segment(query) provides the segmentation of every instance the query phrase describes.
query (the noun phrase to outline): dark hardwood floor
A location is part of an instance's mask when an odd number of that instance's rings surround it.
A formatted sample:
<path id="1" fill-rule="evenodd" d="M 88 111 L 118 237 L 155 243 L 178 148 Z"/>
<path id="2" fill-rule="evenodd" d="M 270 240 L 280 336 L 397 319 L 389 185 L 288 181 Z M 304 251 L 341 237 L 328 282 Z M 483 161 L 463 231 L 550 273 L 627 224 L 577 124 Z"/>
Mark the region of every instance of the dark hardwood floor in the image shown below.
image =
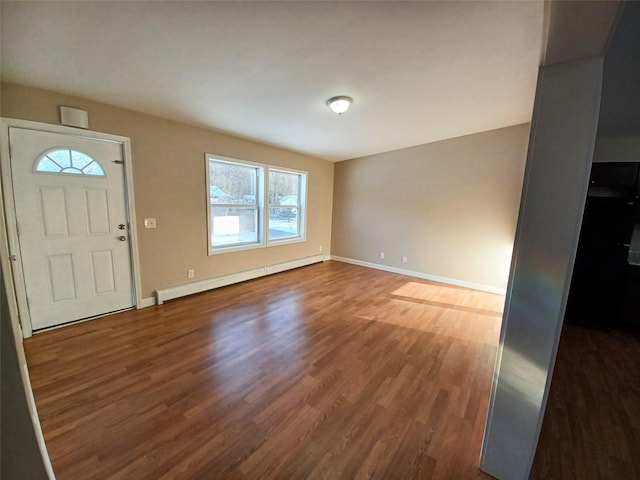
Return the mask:
<path id="1" fill-rule="evenodd" d="M 121 313 L 35 335 L 25 342 L 34 393 L 51 460 L 58 479 L 357 479 L 469 479 L 492 478 L 477 469 L 504 299 L 497 295 L 432 283 L 405 276 L 330 261 L 138 310 Z"/>
<path id="2" fill-rule="evenodd" d="M 640 333 L 621 330 L 608 332 L 565 324 L 562 334 L 542 429 L 530 478 L 536 480 L 578 479 L 583 480 L 622 480 L 640 479 Z"/>

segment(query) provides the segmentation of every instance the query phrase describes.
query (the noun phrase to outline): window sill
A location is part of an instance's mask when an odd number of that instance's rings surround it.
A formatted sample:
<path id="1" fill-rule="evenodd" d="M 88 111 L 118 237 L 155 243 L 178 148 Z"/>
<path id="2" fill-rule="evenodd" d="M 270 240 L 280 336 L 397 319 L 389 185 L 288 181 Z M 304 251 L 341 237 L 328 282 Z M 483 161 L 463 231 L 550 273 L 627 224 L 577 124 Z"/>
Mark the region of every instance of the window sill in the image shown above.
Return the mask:
<path id="1" fill-rule="evenodd" d="M 267 248 L 306 242 L 306 237 L 298 237 L 294 238 L 268 241 L 266 244 L 255 244 L 236 246 L 212 248 L 210 247 L 208 256 L 211 256 L 241 251 L 254 250 L 263 248 Z"/>
<path id="2" fill-rule="evenodd" d="M 272 247 L 296 243 L 301 243 L 306 241 L 306 237 L 296 237 L 294 238 L 284 238 L 280 240 L 271 240 L 267 242 L 267 247 Z"/>
<path id="3" fill-rule="evenodd" d="M 252 250 L 264 248 L 267 246 L 263 243 L 256 244 L 255 242 L 251 244 L 225 247 L 209 247 L 209 256 L 217 255 L 242 251 Z"/>

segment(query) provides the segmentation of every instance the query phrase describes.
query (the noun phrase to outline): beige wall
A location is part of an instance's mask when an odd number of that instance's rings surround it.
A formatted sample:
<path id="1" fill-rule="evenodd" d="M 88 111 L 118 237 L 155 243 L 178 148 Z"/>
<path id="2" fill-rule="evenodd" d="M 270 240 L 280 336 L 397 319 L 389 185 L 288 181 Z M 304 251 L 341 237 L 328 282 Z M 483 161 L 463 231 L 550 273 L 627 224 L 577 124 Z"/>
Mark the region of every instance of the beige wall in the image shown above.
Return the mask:
<path id="1" fill-rule="evenodd" d="M 65 105 L 89 111 L 90 129 L 131 138 L 136 212 L 139 241 L 143 298 L 151 297 L 156 289 L 189 282 L 186 271 L 193 267 L 198 280 L 241 271 L 317 254 L 321 245 L 325 252 L 330 252 L 333 175 L 334 165 L 326 161 L 224 134 L 87 100 L 47 91 L 3 83 L 1 114 L 5 117 L 59 124 L 58 105 Z M 308 214 L 306 242 L 212 256 L 207 255 L 207 207 L 204 152 L 308 171 Z M 144 217 L 156 217 L 158 228 L 145 230 L 142 225 Z"/>
<path id="2" fill-rule="evenodd" d="M 336 163 L 335 169 L 332 255 L 399 268 L 500 289 L 506 287 L 523 178 L 529 129 L 526 124 Z M 379 251 L 385 251 L 385 260 L 379 259 Z M 407 264 L 400 262 L 403 255 L 407 257 Z"/>

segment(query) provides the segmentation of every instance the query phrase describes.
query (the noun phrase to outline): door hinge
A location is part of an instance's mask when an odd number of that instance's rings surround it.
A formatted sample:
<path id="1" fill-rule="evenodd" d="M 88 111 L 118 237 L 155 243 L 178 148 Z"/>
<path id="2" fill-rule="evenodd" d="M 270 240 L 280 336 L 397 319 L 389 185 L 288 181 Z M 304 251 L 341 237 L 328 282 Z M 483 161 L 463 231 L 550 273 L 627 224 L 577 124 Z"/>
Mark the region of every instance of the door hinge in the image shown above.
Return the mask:
<path id="1" fill-rule="evenodd" d="M 123 165 L 124 163 L 124 161 L 122 160 L 112 160 L 112 162 L 118 164 Z"/>
<path id="2" fill-rule="evenodd" d="M 16 261 L 17 259 L 16 255 L 14 254 L 10 254 L 8 257 L 9 260 L 12 261 Z"/>

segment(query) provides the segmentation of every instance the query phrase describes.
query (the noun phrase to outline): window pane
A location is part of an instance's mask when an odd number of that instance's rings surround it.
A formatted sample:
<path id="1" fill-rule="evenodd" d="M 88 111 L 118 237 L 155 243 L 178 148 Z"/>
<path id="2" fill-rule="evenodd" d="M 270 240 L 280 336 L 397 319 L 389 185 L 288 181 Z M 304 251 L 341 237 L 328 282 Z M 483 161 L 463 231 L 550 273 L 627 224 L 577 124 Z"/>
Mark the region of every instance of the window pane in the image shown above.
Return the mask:
<path id="1" fill-rule="evenodd" d="M 43 157 L 38 164 L 36 170 L 40 172 L 56 172 L 56 173 L 61 171 L 61 167 L 51 159 L 47 157 Z"/>
<path id="2" fill-rule="evenodd" d="M 282 208 L 269 208 L 269 240 L 300 236 L 299 235 L 298 228 L 298 209 L 291 207 L 286 207 Z"/>
<path id="3" fill-rule="evenodd" d="M 210 173 L 210 203 L 248 205 L 255 205 L 257 194 L 257 167 L 247 166 L 213 161 L 209 163 Z"/>
<path id="4" fill-rule="evenodd" d="M 212 230 L 211 235 L 211 242 L 213 247 L 228 246 L 236 244 L 258 243 L 258 208 L 229 208 L 211 207 L 211 226 Z"/>
<path id="5" fill-rule="evenodd" d="M 62 168 L 72 167 L 71 166 L 70 150 L 57 150 L 47 154 L 47 156 L 57 163 Z"/>
<path id="6" fill-rule="evenodd" d="M 81 152 L 77 151 L 71 151 L 72 163 L 73 167 L 77 169 L 81 170 L 94 160 L 87 155 Z"/>
<path id="7" fill-rule="evenodd" d="M 299 194 L 300 174 L 270 170 L 269 173 L 269 201 L 270 205 L 299 205 Z"/>
<path id="8" fill-rule="evenodd" d="M 105 176 L 104 170 L 102 168 L 97 162 L 93 161 L 86 166 L 82 169 L 83 173 L 87 174 L 88 175 L 101 176 Z"/>
<path id="9" fill-rule="evenodd" d="M 298 205 L 298 199 L 300 184 L 300 175 L 296 173 L 282 172 L 275 170 L 271 170 L 269 173 L 269 203 L 272 205 Z"/>

